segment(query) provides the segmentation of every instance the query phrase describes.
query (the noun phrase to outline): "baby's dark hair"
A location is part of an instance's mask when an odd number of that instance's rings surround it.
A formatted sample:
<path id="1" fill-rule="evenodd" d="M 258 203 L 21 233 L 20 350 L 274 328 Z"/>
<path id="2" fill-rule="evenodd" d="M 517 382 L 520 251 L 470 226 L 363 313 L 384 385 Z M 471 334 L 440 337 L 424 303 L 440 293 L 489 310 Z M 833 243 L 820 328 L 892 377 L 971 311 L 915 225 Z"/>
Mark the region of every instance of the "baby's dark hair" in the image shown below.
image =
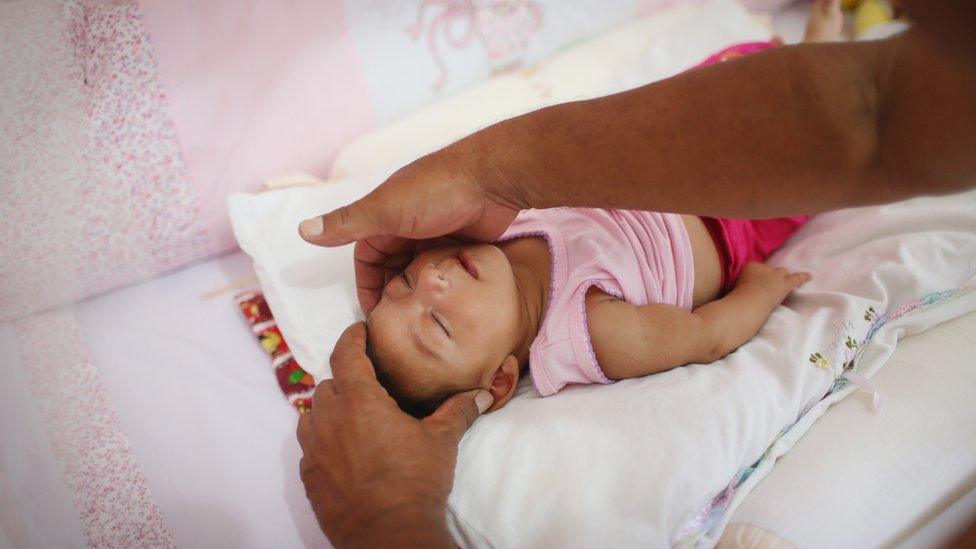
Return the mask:
<path id="1" fill-rule="evenodd" d="M 396 368 L 391 359 L 378 352 L 372 337 L 366 337 L 366 354 L 373 364 L 378 382 L 383 386 L 403 411 L 418 419 L 423 419 L 431 414 L 448 398 L 454 393 L 440 392 L 432 396 L 420 397 L 416 383 L 412 383 L 401 375 L 396 375 L 403 370 Z"/>

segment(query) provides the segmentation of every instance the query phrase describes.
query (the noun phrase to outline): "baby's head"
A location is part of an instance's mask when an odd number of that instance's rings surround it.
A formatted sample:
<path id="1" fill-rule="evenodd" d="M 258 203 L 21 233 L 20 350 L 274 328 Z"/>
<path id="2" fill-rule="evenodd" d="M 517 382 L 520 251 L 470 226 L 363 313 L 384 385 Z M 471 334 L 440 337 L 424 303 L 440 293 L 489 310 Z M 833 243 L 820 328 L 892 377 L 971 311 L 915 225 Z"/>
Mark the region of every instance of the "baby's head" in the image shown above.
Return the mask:
<path id="1" fill-rule="evenodd" d="M 504 404 L 512 395 L 519 376 L 519 361 L 513 354 L 526 335 L 520 332 L 522 313 L 521 300 L 511 265 L 504 253 L 496 245 L 477 245 L 437 247 L 423 251 L 407 266 L 404 272 L 387 283 L 381 299 L 368 318 L 367 352 L 373 362 L 379 380 L 404 410 L 418 417 L 429 415 L 447 398 L 454 394 L 476 388 L 489 390 L 494 398 L 493 410 Z"/>

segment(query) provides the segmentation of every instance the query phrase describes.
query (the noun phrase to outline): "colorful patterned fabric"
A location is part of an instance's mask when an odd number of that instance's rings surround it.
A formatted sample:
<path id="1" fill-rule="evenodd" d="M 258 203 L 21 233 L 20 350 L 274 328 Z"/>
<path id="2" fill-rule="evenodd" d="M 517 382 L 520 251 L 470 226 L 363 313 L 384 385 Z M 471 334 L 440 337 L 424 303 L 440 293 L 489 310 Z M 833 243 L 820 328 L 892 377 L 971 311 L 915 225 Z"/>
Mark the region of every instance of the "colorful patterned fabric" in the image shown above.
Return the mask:
<path id="1" fill-rule="evenodd" d="M 242 313 L 261 345 L 271 358 L 271 363 L 278 383 L 285 396 L 301 415 L 310 409 L 312 395 L 314 391 L 315 379 L 298 365 L 282 335 L 261 291 L 249 291 L 236 295 L 235 299 Z"/>

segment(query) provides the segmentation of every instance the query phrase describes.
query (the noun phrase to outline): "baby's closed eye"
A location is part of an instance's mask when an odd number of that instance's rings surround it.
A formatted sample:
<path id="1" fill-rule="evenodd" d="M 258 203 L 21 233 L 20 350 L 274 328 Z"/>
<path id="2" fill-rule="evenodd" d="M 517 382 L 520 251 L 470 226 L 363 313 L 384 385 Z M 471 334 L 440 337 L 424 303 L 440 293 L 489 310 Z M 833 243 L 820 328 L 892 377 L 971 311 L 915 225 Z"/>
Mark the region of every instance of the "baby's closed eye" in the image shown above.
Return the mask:
<path id="1" fill-rule="evenodd" d="M 451 337 L 451 331 L 448 327 L 448 325 L 443 316 L 432 310 L 431 315 L 434 320 L 440 327 L 443 331 L 447 337 Z"/>

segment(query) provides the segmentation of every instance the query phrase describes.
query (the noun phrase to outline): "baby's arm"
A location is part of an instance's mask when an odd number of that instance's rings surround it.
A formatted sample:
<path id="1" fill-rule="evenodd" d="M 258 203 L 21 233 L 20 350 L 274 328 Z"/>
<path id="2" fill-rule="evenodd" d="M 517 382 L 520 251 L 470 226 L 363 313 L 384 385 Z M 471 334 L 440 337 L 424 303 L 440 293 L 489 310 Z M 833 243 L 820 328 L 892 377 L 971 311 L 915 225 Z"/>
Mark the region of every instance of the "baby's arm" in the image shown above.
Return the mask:
<path id="1" fill-rule="evenodd" d="M 612 379 L 623 379 L 661 372 L 690 363 L 709 363 L 728 355 L 755 335 L 773 310 L 793 289 L 811 278 L 808 273 L 792 273 L 760 263 L 749 263 L 744 267 L 733 290 L 722 298 L 708 303 L 692 311 L 666 304 L 633 305 L 593 289 L 586 299 L 589 331 L 596 356 L 606 375 Z"/>

